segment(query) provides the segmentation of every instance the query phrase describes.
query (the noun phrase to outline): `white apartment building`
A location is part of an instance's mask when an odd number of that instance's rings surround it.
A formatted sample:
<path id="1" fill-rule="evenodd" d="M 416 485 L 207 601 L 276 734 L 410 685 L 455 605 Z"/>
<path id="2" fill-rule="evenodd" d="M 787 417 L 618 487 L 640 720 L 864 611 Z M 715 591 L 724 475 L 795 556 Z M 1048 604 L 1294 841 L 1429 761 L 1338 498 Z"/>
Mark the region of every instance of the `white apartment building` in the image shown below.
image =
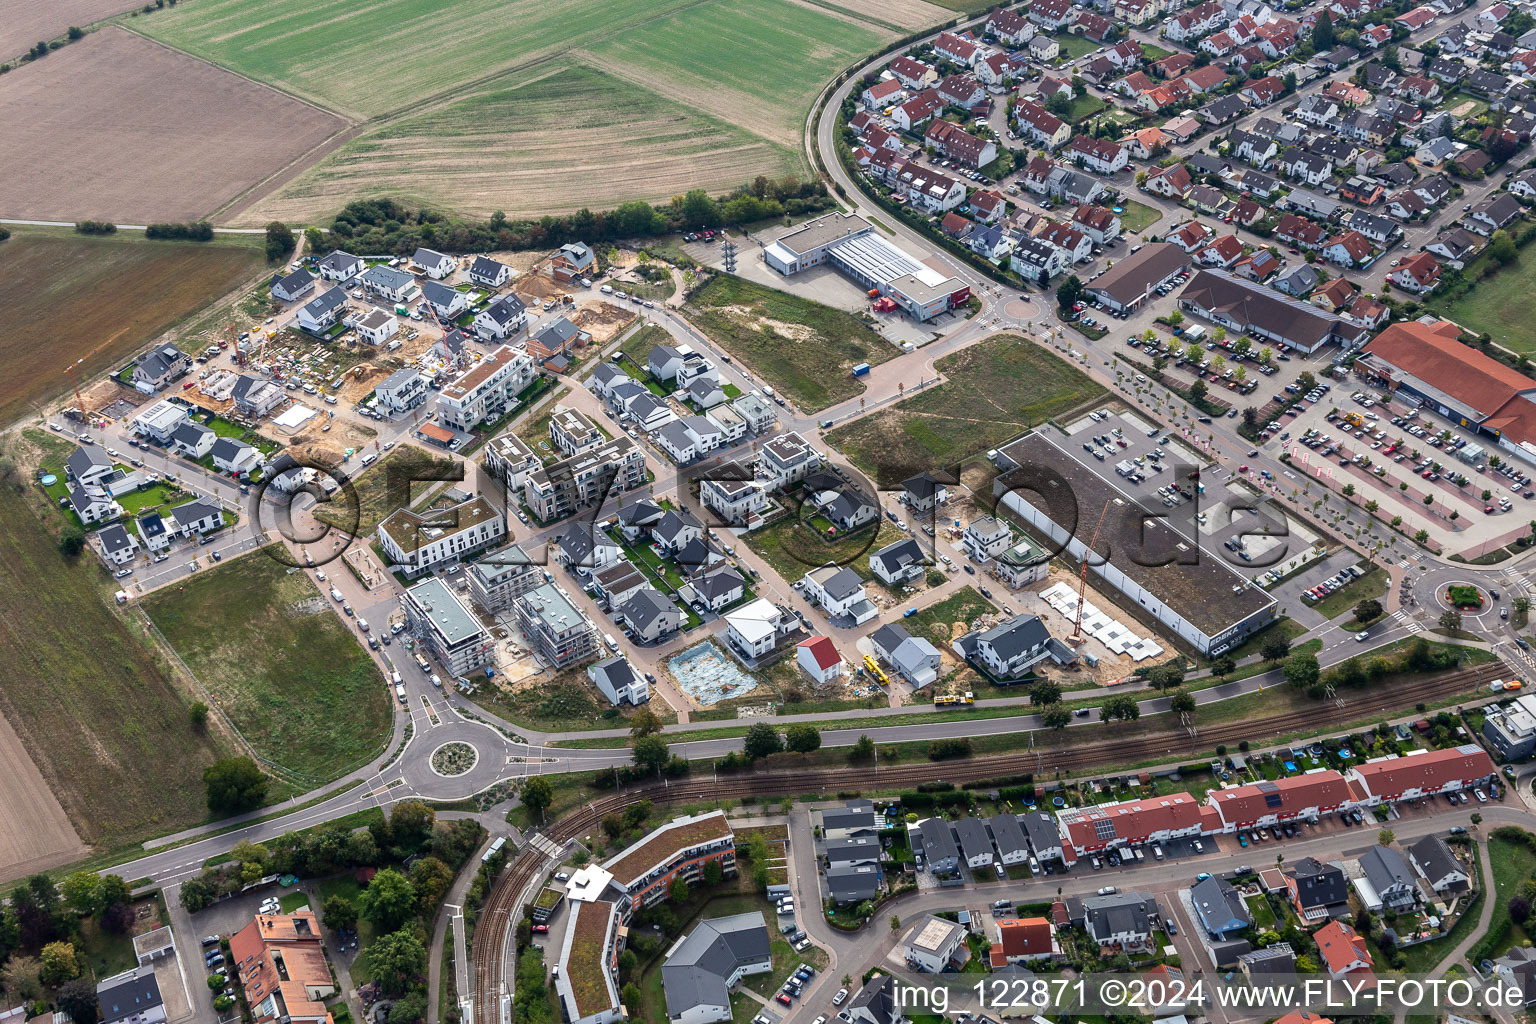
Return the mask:
<path id="1" fill-rule="evenodd" d="M 484 422 L 498 418 L 516 405 L 517 395 L 531 383 L 535 375 L 535 366 L 530 356 L 504 344 L 445 387 L 438 397 L 439 419 L 444 427 L 467 432 Z"/>

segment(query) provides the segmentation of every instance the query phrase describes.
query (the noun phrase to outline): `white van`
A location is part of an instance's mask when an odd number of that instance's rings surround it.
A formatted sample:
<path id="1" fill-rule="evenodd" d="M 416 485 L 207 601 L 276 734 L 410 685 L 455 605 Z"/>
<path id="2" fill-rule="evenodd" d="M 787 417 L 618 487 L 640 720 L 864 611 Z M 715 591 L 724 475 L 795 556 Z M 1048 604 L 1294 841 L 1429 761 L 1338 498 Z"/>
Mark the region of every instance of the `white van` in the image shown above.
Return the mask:
<path id="1" fill-rule="evenodd" d="M 603 638 L 607 645 L 612 651 L 617 652 L 619 648 L 616 640 L 612 634 L 604 633 Z"/>
<path id="2" fill-rule="evenodd" d="M 402 704 L 405 704 L 407 700 L 405 688 L 402 683 L 395 686 L 395 692 L 397 700 Z"/>
<path id="3" fill-rule="evenodd" d="M 442 682 L 439 675 L 435 673 L 433 673 L 430 678 L 432 685 L 436 688 L 442 689 Z"/>
<path id="4" fill-rule="evenodd" d="M 1164 858 L 1164 853 L 1160 845 L 1154 845 L 1153 850 L 1154 859 L 1161 862 Z"/>
<path id="5" fill-rule="evenodd" d="M 356 621 L 359 629 L 365 633 L 369 631 L 370 627 L 367 621 L 361 617 L 358 617 Z"/>
<path id="6" fill-rule="evenodd" d="M 377 461 L 378 455 L 370 453 L 364 456 L 361 460 L 361 464 L 363 467 L 367 467 Z"/>
<path id="7" fill-rule="evenodd" d="M 393 685 L 399 686 L 402 682 L 402 677 L 398 671 L 392 671 L 391 676 L 391 681 Z"/>
<path id="8" fill-rule="evenodd" d="M 344 602 L 344 595 L 337 588 L 332 587 L 330 591 L 330 595 L 335 602 L 340 603 Z"/>

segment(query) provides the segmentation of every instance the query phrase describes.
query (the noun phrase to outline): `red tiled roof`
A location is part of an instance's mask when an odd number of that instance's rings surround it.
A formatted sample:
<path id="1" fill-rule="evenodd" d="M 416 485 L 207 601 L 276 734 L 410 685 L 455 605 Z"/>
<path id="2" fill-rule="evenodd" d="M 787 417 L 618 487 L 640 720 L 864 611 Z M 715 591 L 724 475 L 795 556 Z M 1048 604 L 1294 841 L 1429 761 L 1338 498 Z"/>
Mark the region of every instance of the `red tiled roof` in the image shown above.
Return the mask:
<path id="1" fill-rule="evenodd" d="M 1113 839 L 1141 840 L 1157 832 L 1190 829 L 1199 825 L 1201 818 L 1200 807 L 1189 794 L 1180 793 L 1162 797 L 1069 809 L 1058 815 L 1072 845 L 1086 849 L 1101 848 Z"/>
<path id="2" fill-rule="evenodd" d="M 899 92 L 904 88 L 900 82 L 893 78 L 880 82 L 865 91 L 872 102 L 879 102 L 887 97 Z"/>
<path id="3" fill-rule="evenodd" d="M 903 55 L 892 61 L 890 68 L 893 72 L 914 79 L 920 79 L 931 70 L 928 66 L 910 57 Z"/>
<path id="4" fill-rule="evenodd" d="M 1352 284 L 1343 278 L 1336 278 L 1329 281 L 1315 291 L 1313 298 L 1326 298 L 1334 309 L 1341 307 L 1354 295 L 1356 290 Z"/>
<path id="5" fill-rule="evenodd" d="M 1394 799 L 1409 790 L 1438 791 L 1453 783 L 1467 784 L 1495 773 L 1495 767 L 1488 753 L 1479 746 L 1470 744 L 1462 746 L 1366 763 L 1355 767 L 1354 772 L 1372 795 L 1385 800 Z M 1466 355 L 1461 358 L 1463 375 L 1470 357 L 1482 355 L 1474 350 L 1456 344 L 1455 348 Z M 1395 324 L 1374 341 L 1373 345 L 1400 327 L 1419 326 L 1411 323 Z M 1444 377 L 1432 377 L 1441 388 L 1452 383 Z M 1526 380 L 1527 386 L 1536 386 L 1536 382 Z"/>
<path id="6" fill-rule="evenodd" d="M 1342 776 L 1333 771 L 1322 771 L 1284 778 L 1271 782 L 1262 782 L 1209 792 L 1208 802 L 1218 810 L 1223 821 L 1230 825 L 1241 826 L 1274 814 L 1284 819 L 1313 807 L 1325 810 L 1336 808 L 1350 799 L 1348 788 Z"/>
<path id="7" fill-rule="evenodd" d="M 1050 922 L 1041 916 L 1015 920 L 999 922 L 1000 948 L 1005 957 L 1044 955 L 1052 953 L 1052 927 Z"/>
<path id="8" fill-rule="evenodd" d="M 1356 960 L 1362 961 L 1369 966 L 1373 961 L 1364 939 L 1350 926 L 1338 921 L 1331 921 L 1312 934 L 1329 971 L 1336 974 L 1345 973 Z"/>
<path id="9" fill-rule="evenodd" d="M 1426 284 L 1439 276 L 1440 265 L 1433 255 L 1427 252 L 1423 252 L 1412 257 L 1400 260 L 1393 268 L 1393 273 L 1406 273 L 1421 284 Z"/>
<path id="10" fill-rule="evenodd" d="M 800 643 L 796 647 L 809 650 L 818 667 L 824 670 L 837 665 L 841 659 L 832 641 L 827 636 L 816 636 Z"/>
<path id="11" fill-rule="evenodd" d="M 1183 81 L 1201 90 L 1206 91 L 1223 83 L 1228 76 L 1218 67 L 1214 65 L 1207 65 L 1201 68 L 1194 69 L 1183 76 Z"/>

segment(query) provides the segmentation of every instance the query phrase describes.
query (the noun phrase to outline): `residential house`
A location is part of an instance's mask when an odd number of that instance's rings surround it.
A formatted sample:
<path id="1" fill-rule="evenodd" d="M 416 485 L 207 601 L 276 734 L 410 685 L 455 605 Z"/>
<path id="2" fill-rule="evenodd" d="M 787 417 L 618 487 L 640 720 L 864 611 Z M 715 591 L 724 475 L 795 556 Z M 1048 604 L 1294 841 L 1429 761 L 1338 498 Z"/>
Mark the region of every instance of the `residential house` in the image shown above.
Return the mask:
<path id="1" fill-rule="evenodd" d="M 821 455 L 797 432 L 791 431 L 776 436 L 760 447 L 758 452 L 757 473 L 772 489 L 782 491 L 802 481 L 821 466 Z"/>
<path id="2" fill-rule="evenodd" d="M 1469 868 L 1453 852 L 1443 839 L 1435 835 L 1429 835 L 1407 847 L 1408 857 L 1414 869 L 1436 894 L 1444 895 L 1468 891 L 1471 887 L 1472 876 Z"/>
<path id="3" fill-rule="evenodd" d="M 242 374 L 237 377 L 230 396 L 234 404 L 236 414 L 252 420 L 263 419 L 287 399 L 283 389 L 273 382 Z"/>
<path id="4" fill-rule="evenodd" d="M 513 271 L 510 266 L 484 256 L 476 256 L 472 261 L 467 272 L 468 279 L 475 284 L 494 289 L 500 287 L 512 278 Z"/>
<path id="5" fill-rule="evenodd" d="M 346 311 L 346 293 L 339 287 L 332 287 L 303 306 L 296 312 L 296 322 L 301 329 L 312 334 L 319 334 L 328 330 L 341 320 Z"/>
<path id="6" fill-rule="evenodd" d="M 1072 137 L 1071 127 L 1037 103 L 1021 99 L 1015 106 L 1014 116 L 1021 136 L 1048 149 L 1053 150 L 1067 143 Z"/>
<path id="7" fill-rule="evenodd" d="M 376 405 L 392 413 L 402 413 L 418 407 L 430 397 L 430 380 L 412 367 L 406 367 L 391 374 L 376 386 L 373 392 Z"/>
<path id="8" fill-rule="evenodd" d="M 424 300 L 432 309 L 440 321 L 448 323 L 454 320 L 469 307 L 466 294 L 436 281 L 427 281 L 422 284 L 422 295 Z"/>
<path id="9" fill-rule="evenodd" d="M 939 96 L 949 105 L 969 110 L 987 102 L 987 91 L 975 77 L 961 74 L 947 76 L 939 82 L 935 89 Z"/>
<path id="10" fill-rule="evenodd" d="M 1191 902 L 1202 925 L 1211 937 L 1218 940 L 1224 940 L 1253 926 L 1253 918 L 1243 898 L 1225 879 L 1208 873 L 1205 878 L 1195 884 L 1190 891 Z"/>
<path id="11" fill-rule="evenodd" d="M 366 263 L 362 258 L 336 249 L 320 260 L 318 266 L 319 276 L 324 280 L 334 283 L 340 283 L 348 281 L 360 274 L 366 269 Z"/>
<path id="12" fill-rule="evenodd" d="M 637 673 L 625 657 L 617 656 L 589 665 L 586 670 L 586 675 L 615 708 L 624 702 L 637 706 L 648 702 L 650 696 L 648 683 L 642 674 Z"/>
<path id="13" fill-rule="evenodd" d="M 204 499 L 196 499 L 170 509 L 169 523 L 174 532 L 183 537 L 189 537 L 195 534 L 201 536 L 218 530 L 224 525 L 223 512 L 218 506 Z"/>
<path id="14" fill-rule="evenodd" d="M 633 593 L 615 613 L 615 619 L 625 625 L 638 643 L 653 643 L 679 630 L 684 622 L 684 616 L 676 604 L 652 587 L 644 587 Z"/>
<path id="15" fill-rule="evenodd" d="M 796 645 L 796 664 L 816 686 L 824 686 L 847 674 L 848 668 L 832 641 L 827 636 L 813 636 Z"/>
<path id="16" fill-rule="evenodd" d="M 962 544 L 968 556 L 976 562 L 984 564 L 1005 551 L 1012 545 L 1012 530 L 1005 521 L 991 516 L 984 516 L 973 520 L 967 525 L 962 540 Z"/>
<path id="17" fill-rule="evenodd" d="M 938 82 L 938 74 L 934 69 L 925 64 L 907 56 L 898 56 L 889 66 L 888 70 L 909 90 L 920 91 L 928 88 Z"/>
<path id="18" fill-rule="evenodd" d="M 1124 168 L 1128 162 L 1128 154 L 1121 146 L 1107 139 L 1098 139 L 1083 135 L 1077 135 L 1071 138 L 1068 151 L 1070 157 L 1080 165 L 1101 175 L 1113 174 Z"/>
<path id="19" fill-rule="evenodd" d="M 928 88 L 918 93 L 896 107 L 891 116 L 892 122 L 905 131 L 912 132 L 919 128 L 936 114 L 942 110 L 945 104 L 934 89 Z"/>
<path id="20" fill-rule="evenodd" d="M 1393 264 L 1387 278 L 1390 283 L 1406 291 L 1419 295 L 1433 291 L 1438 284 L 1441 274 L 1441 267 L 1434 255 L 1427 251 L 1416 254 L 1412 257 L 1403 257 Z"/>
<path id="21" fill-rule="evenodd" d="M 1069 257 L 1061 249 L 1032 237 L 1024 237 L 1015 242 L 1009 257 L 1009 267 L 1027 280 L 1043 285 L 1051 278 L 1065 270 L 1069 263 Z"/>
<path id="22" fill-rule="evenodd" d="M 472 322 L 472 326 L 478 336 L 485 339 L 492 338 L 502 340 L 523 329 L 527 322 L 526 305 L 513 292 L 500 297 L 476 315 Z"/>
<path id="23" fill-rule="evenodd" d="M 1523 216 L 1524 208 L 1513 196 L 1507 193 L 1499 193 L 1484 199 L 1474 205 L 1470 213 L 1465 219 L 1465 223 L 1469 230 L 1481 235 L 1490 236 L 1494 231 L 1505 229 Z"/>
<path id="24" fill-rule="evenodd" d="M 171 435 L 171 445 L 174 451 L 190 459 L 197 460 L 209 454 L 217 437 L 215 432 L 204 424 L 188 421 L 180 424 Z"/>
<path id="25" fill-rule="evenodd" d="M 449 255 L 426 248 L 418 248 L 411 258 L 411 263 L 434 281 L 441 281 L 450 275 L 456 268 L 456 261 Z"/>
<path id="26" fill-rule="evenodd" d="M 133 383 L 138 389 L 147 393 L 161 390 L 190 371 L 193 364 L 192 358 L 169 342 L 148 351 L 135 362 L 130 376 Z"/>
<path id="27" fill-rule="evenodd" d="M 802 577 L 801 589 L 808 599 L 823 608 L 830 618 L 852 617 L 856 626 L 878 615 L 878 609 L 868 600 L 861 578 L 850 568 L 829 565 L 816 569 Z"/>
<path id="28" fill-rule="evenodd" d="M 1359 858 L 1359 864 L 1364 874 L 1365 885 L 1361 887 L 1357 879 L 1357 889 L 1374 894 L 1375 900 L 1362 900 L 1373 909 L 1386 908 L 1388 912 L 1399 912 L 1413 907 L 1418 902 L 1418 889 L 1411 870 L 1402 855 L 1395 849 L 1378 845 L 1368 849 Z"/>
<path id="29" fill-rule="evenodd" d="M 246 475 L 260 468 L 265 463 L 265 456 L 255 447 L 243 441 L 225 437 L 220 437 L 215 440 L 210 449 L 210 454 L 215 467 L 223 472 L 241 475 Z"/>
<path id="30" fill-rule="evenodd" d="M 122 525 L 114 523 L 101 530 L 97 535 L 105 559 L 114 566 L 121 566 L 131 561 L 139 548 L 138 542 Z"/>
<path id="31" fill-rule="evenodd" d="M 949 32 L 941 32 L 932 45 L 935 52 L 942 57 L 965 66 L 970 67 L 984 55 L 984 49 L 972 39 Z"/>
<path id="32" fill-rule="evenodd" d="M 1357 231 L 1349 230 L 1327 240 L 1320 251 L 1323 258 L 1340 266 L 1349 267 L 1359 267 L 1369 260 L 1373 252 L 1373 248 L 1368 240 Z"/>
<path id="33" fill-rule="evenodd" d="M 1331 313 L 1335 313 L 1349 304 L 1357 292 L 1356 287 L 1343 278 L 1336 278 L 1327 282 L 1312 294 L 1309 301 Z"/>
<path id="34" fill-rule="evenodd" d="M 355 330 L 359 339 L 374 346 L 383 345 L 398 333 L 399 325 L 395 316 L 377 307 L 370 307 L 366 310 L 346 316 L 343 323 Z"/>
<path id="35" fill-rule="evenodd" d="M 293 302 L 314 289 L 315 276 L 301 268 L 286 274 L 278 274 L 273 277 L 269 290 L 274 299 L 285 302 Z"/>
<path id="36" fill-rule="evenodd" d="M 932 120 L 924 136 L 924 142 L 942 156 L 973 168 L 979 168 L 997 159 L 996 145 L 992 140 L 973 135 L 949 121 Z"/>
<path id="37" fill-rule="evenodd" d="M 1053 959 L 1061 955 L 1061 948 L 1056 940 L 1054 928 L 1048 919 L 1041 917 L 1000 919 L 996 923 L 996 936 L 989 951 L 990 964 L 995 972 L 1008 965 L 1025 966 L 1035 962 Z"/>
<path id="38" fill-rule="evenodd" d="M 1318 929 L 1313 935 L 1325 970 L 1334 978 L 1358 974 L 1371 975 L 1374 962 L 1364 937 L 1348 924 L 1335 920 Z"/>
<path id="39" fill-rule="evenodd" d="M 1037 0 L 1030 7 L 1028 14 L 1029 19 L 1046 30 L 1052 32 L 1060 31 L 1075 22 L 1080 13 L 1069 0 Z"/>
<path id="40" fill-rule="evenodd" d="M 894 78 L 880 80 L 880 81 L 864 89 L 860 95 L 862 104 L 870 111 L 878 111 L 896 103 L 905 97 L 905 90 L 901 83 Z"/>
<path id="41" fill-rule="evenodd" d="M 1285 874 L 1287 890 L 1291 903 L 1304 922 L 1317 922 L 1333 916 L 1346 914 L 1348 910 L 1348 886 L 1344 871 L 1336 865 L 1324 863 L 1310 856 L 1297 861 Z"/>
<path id="42" fill-rule="evenodd" d="M 1301 263 L 1278 278 L 1273 284 L 1274 289 L 1293 298 L 1302 298 L 1314 289 L 1321 278 L 1317 271 L 1305 263 Z"/>
<path id="43" fill-rule="evenodd" d="M 823 477 L 807 483 L 807 489 L 810 502 L 838 531 L 848 532 L 879 518 L 879 507 L 854 486 L 841 483 L 834 477 Z"/>
<path id="44" fill-rule="evenodd" d="M 1198 265 L 1224 268 L 1229 267 L 1243 255 L 1243 246 L 1240 240 L 1229 234 L 1216 239 L 1198 249 L 1192 255 Z"/>
<path id="45" fill-rule="evenodd" d="M 590 246 L 583 242 L 566 243 L 551 257 L 550 268 L 554 278 L 567 282 L 592 276 L 597 266 L 595 255 Z"/>
<path id="46" fill-rule="evenodd" d="M 931 562 L 915 538 L 905 537 L 870 554 L 869 565 L 874 574 L 887 584 L 893 586 L 921 576 Z"/>
<path id="47" fill-rule="evenodd" d="M 1121 220 L 1110 208 L 1093 205 L 1086 205 L 1077 207 L 1073 216 L 1073 226 L 1088 234 L 1095 244 L 1102 246 L 1110 243 L 1121 234 Z"/>
<path id="48" fill-rule="evenodd" d="M 1168 167 L 1149 170 L 1143 187 L 1149 192 L 1180 200 L 1186 197 L 1193 185 L 1193 181 L 1187 169 L 1182 163 L 1175 163 Z"/>

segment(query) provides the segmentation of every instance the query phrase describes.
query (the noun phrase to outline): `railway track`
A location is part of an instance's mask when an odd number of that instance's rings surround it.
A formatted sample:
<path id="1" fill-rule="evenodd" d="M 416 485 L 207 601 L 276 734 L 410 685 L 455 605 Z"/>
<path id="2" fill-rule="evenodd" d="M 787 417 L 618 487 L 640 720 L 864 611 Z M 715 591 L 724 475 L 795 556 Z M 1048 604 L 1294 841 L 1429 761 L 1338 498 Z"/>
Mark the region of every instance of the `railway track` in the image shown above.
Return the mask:
<path id="1" fill-rule="evenodd" d="M 908 788 L 942 775 L 946 781 L 962 782 L 1022 774 L 1042 774 L 1042 765 L 1058 775 L 1106 765 L 1147 763 L 1165 757 L 1170 761 L 1246 740 L 1253 743 L 1311 730 L 1322 716 L 1343 722 L 1421 702 L 1430 702 L 1465 693 L 1480 684 L 1484 672 L 1471 667 L 1391 688 L 1386 694 L 1363 689 L 1321 705 L 1245 721 L 1223 723 L 1199 730 L 1197 735 L 1171 730 L 1023 753 L 986 756 L 948 762 L 893 765 L 873 773 L 867 767 L 749 773 L 636 786 L 592 800 L 552 823 L 543 833 L 556 847 L 599 830 L 602 818 L 642 800 L 673 804 L 741 798 Z M 496 882 L 476 923 L 472 955 L 474 970 L 474 1024 L 510 1024 L 510 993 L 504 979 L 511 959 L 511 928 L 521 916 L 519 898 L 550 863 L 550 858 L 530 842 Z"/>

